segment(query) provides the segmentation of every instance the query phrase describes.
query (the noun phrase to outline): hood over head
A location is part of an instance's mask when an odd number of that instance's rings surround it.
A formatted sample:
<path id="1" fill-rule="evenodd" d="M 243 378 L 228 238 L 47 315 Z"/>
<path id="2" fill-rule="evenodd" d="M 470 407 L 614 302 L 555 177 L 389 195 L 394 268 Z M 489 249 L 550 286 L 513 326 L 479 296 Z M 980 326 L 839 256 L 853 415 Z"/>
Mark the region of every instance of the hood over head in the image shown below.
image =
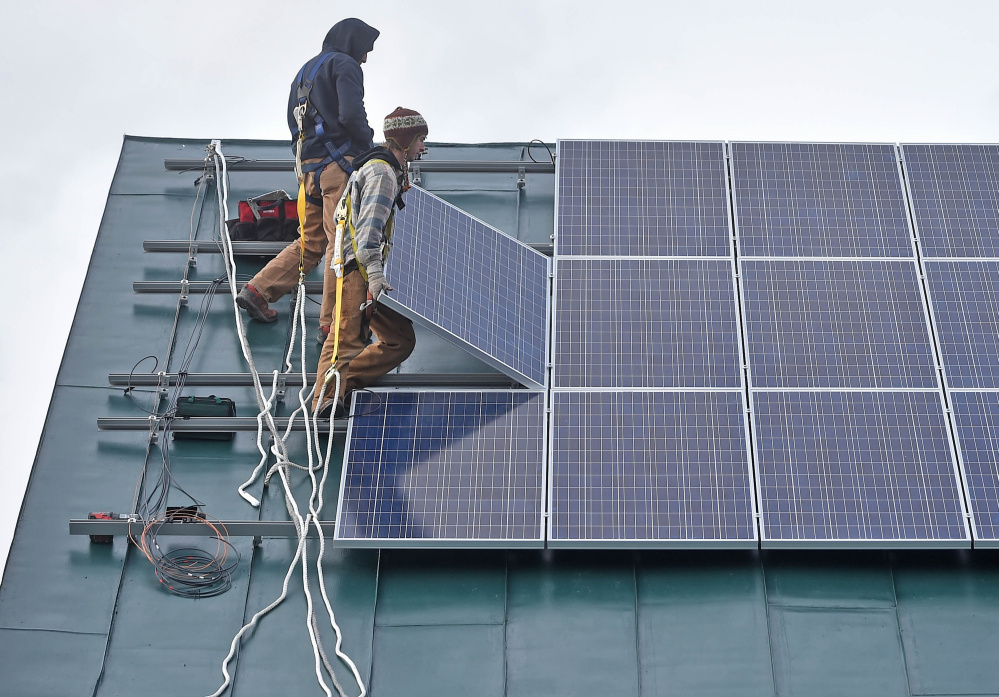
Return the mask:
<path id="1" fill-rule="evenodd" d="M 359 19 L 349 18 L 339 22 L 331 28 L 324 39 L 323 46 L 324 51 L 335 50 L 347 54 L 359 62 L 364 55 L 372 50 L 374 43 L 380 32 Z"/>

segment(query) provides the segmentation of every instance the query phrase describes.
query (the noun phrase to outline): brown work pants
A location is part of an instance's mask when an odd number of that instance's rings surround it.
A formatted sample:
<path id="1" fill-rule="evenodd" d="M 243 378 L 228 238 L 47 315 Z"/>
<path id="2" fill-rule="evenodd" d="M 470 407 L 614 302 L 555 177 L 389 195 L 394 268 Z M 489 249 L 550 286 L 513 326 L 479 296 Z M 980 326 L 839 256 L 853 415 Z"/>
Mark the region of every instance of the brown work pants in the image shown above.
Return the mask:
<path id="1" fill-rule="evenodd" d="M 412 321 L 384 306 L 378 305 L 369 322 L 360 307 L 367 301 L 367 283 L 356 269 L 344 276 L 341 306 L 339 348 L 336 366 L 341 376 L 340 399 L 351 391 L 365 387 L 400 364 L 412 353 L 416 342 Z M 322 349 L 318 367 L 313 409 L 332 395 L 335 383 L 331 380 L 323 392 L 324 376 L 331 363 L 335 345 L 335 332 L 331 331 Z M 330 304 L 335 305 L 336 287 L 334 283 Z M 372 332 L 377 336 L 378 342 L 369 344 Z"/>
<path id="2" fill-rule="evenodd" d="M 319 187 L 316 186 L 316 172 L 305 173 L 305 188 L 309 195 L 323 200 L 322 207 L 306 201 L 306 217 L 302 224 L 302 231 L 305 241 L 304 259 L 300 239 L 292 242 L 264 267 L 250 282 L 269 303 L 275 302 L 297 286 L 299 279 L 299 266 L 302 261 L 305 275 L 315 269 L 325 254 L 328 260 L 333 258 L 336 225 L 335 220 L 335 210 L 344 191 L 349 177 L 336 163 L 330 163 L 319 175 Z M 323 327 L 331 326 L 335 296 L 325 290 L 332 287 L 335 291 L 336 276 L 327 262 L 324 275 L 324 294 L 319 323 Z M 308 160 L 304 164 L 318 160 Z M 347 157 L 348 162 L 354 158 Z"/>

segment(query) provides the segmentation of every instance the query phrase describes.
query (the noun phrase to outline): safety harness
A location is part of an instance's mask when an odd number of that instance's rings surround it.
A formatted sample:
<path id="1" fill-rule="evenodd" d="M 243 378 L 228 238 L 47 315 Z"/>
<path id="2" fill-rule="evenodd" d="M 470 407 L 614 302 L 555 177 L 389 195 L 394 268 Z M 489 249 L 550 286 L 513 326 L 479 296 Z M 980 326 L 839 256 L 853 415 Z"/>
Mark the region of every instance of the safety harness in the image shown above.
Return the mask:
<path id="1" fill-rule="evenodd" d="M 345 143 L 339 146 L 326 134 L 322 114 L 308 101 L 317 74 L 327 60 L 338 52 L 330 51 L 320 55 L 306 77 L 305 71 L 309 64 L 307 63 L 301 68 L 296 79 L 298 104 L 294 111 L 297 129 L 292 135 L 297 141 L 296 168 L 300 177 L 305 172 L 319 171 L 335 161 L 347 175 L 354 171 L 345 156 L 352 144 L 349 137 Z M 328 156 L 318 162 L 309 164 L 303 170 L 301 162 L 301 152 L 305 137 L 304 123 L 306 116 L 311 117 L 315 127 L 316 136 L 328 151 Z"/>

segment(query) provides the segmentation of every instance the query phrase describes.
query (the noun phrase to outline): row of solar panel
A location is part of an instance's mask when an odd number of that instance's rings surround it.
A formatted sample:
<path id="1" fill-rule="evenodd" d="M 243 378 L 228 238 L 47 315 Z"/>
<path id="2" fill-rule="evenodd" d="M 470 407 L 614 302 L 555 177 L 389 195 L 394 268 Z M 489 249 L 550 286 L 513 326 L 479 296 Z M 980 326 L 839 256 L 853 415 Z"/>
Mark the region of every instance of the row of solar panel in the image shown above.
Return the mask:
<path id="1" fill-rule="evenodd" d="M 552 392 L 550 444 L 546 444 L 545 394 L 537 391 L 393 392 L 362 393 L 354 403 L 335 534 L 341 545 L 384 545 L 616 546 L 755 546 L 760 537 L 765 545 L 872 545 L 967 546 L 970 536 L 939 392 L 753 392 L 753 426 L 757 475 L 753 478 L 743 392 Z M 967 491 L 976 543 L 991 546 L 999 541 L 996 459 L 999 449 L 993 430 L 999 428 L 999 394 L 958 393 L 955 406 L 959 435 L 964 446 Z M 758 536 L 754 502 L 758 501 L 760 520 Z"/>
<path id="2" fill-rule="evenodd" d="M 924 257 L 999 258 L 999 145 L 846 144 L 770 143 L 569 141 L 558 142 L 558 256 L 729 256 L 733 231 L 729 210 L 730 180 L 741 256 L 912 258 L 914 251 L 905 204 L 909 198 Z M 731 179 L 726 166 L 726 146 L 731 158 Z"/>
<path id="3" fill-rule="evenodd" d="M 556 260 L 553 388 L 742 388 L 743 376 L 739 328 L 741 311 L 746 335 L 750 385 L 755 388 L 938 388 L 929 310 L 935 327 L 946 385 L 953 388 L 984 389 L 999 388 L 999 261 L 923 261 L 930 307 L 924 305 L 920 268 L 914 260 L 740 260 L 738 284 L 728 260 L 692 259 L 570 259 Z"/>

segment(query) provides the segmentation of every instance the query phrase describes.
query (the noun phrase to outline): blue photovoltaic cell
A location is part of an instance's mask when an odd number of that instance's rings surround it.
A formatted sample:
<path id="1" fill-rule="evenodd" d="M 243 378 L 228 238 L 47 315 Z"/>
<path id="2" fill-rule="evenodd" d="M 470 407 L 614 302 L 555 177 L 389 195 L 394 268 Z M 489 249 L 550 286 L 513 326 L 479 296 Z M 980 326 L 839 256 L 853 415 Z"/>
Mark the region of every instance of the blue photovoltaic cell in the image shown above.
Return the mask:
<path id="1" fill-rule="evenodd" d="M 668 546 L 672 543 L 743 544 L 754 546 L 756 539 L 743 393 L 734 391 L 688 392 L 552 392 L 552 447 L 549 545 L 556 546 L 613 546 L 629 542 L 645 546 Z"/>
<path id="2" fill-rule="evenodd" d="M 914 216 L 924 257 L 999 257 L 999 145 L 944 144 L 936 145 L 904 144 L 902 148 L 906 173 L 911 193 Z"/>
<path id="3" fill-rule="evenodd" d="M 738 316 L 732 262 L 728 259 L 713 260 L 695 259 L 558 259 L 556 266 L 556 308 L 553 385 L 559 387 L 673 388 L 678 387 L 742 387 L 742 372 L 739 345 Z"/>
<path id="4" fill-rule="evenodd" d="M 969 388 L 974 389 L 999 387 L 999 262 L 925 261 L 925 265 L 932 308 L 948 386 L 954 388 Z"/>
<path id="5" fill-rule="evenodd" d="M 564 140 L 558 142 L 557 197 L 558 202 L 556 243 L 558 255 L 643 256 L 731 256 L 731 239 L 724 145 L 720 142 L 600 141 Z"/>
<path id="6" fill-rule="evenodd" d="M 913 257 L 913 251 L 904 195 L 894 145 L 887 144 L 731 143 L 733 187 L 740 252 L 744 256 L 859 257 Z"/>
<path id="7" fill-rule="evenodd" d="M 542 528 L 545 414 L 545 393 L 519 390 L 472 392 L 354 392 L 337 519 L 336 537 L 342 544 L 416 546 L 440 546 L 464 541 L 472 546 L 495 544 L 504 546 L 543 545 Z"/>
<path id="8" fill-rule="evenodd" d="M 951 392 L 950 397 L 958 434 L 970 507 L 975 523 L 976 540 L 999 541 L 999 392 Z"/>
<path id="9" fill-rule="evenodd" d="M 393 249 L 389 257 L 387 277 L 394 289 L 383 302 L 458 344 L 513 378 L 532 387 L 544 387 L 546 366 L 548 282 L 548 259 L 528 246 L 485 224 L 422 189 L 414 187 L 406 195 L 406 207 L 396 215 Z"/>
<path id="10" fill-rule="evenodd" d="M 949 433 L 939 391 L 912 392 L 753 392 L 753 414 L 763 540 L 782 543 L 838 542 L 960 545 L 968 539 Z"/>
<path id="11" fill-rule="evenodd" d="M 938 382 L 925 308 L 914 261 L 848 260 L 742 260 L 742 287 L 752 387 L 803 388 L 937 388 Z"/>

